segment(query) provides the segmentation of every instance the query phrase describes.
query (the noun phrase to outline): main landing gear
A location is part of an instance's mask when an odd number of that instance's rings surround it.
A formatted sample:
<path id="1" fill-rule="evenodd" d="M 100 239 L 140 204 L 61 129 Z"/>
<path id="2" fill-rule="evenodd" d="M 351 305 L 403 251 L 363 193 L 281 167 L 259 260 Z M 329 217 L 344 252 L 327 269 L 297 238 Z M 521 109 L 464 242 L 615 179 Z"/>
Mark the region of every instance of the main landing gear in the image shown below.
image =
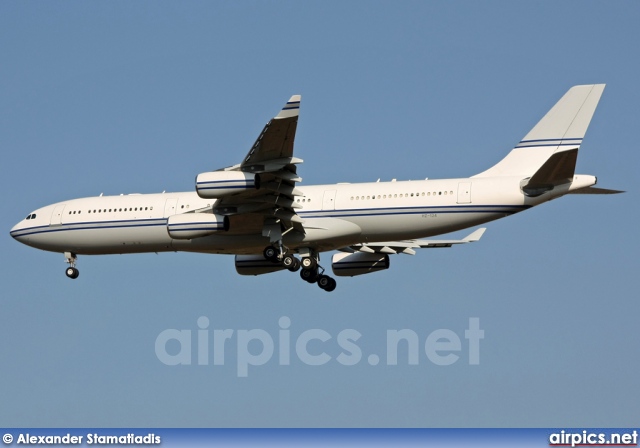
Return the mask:
<path id="1" fill-rule="evenodd" d="M 69 265 L 65 272 L 68 278 L 75 279 L 79 276 L 79 271 L 75 266 L 75 264 L 77 260 L 77 256 L 73 253 L 69 252 L 65 252 L 64 254 L 66 261 Z"/>
<path id="2" fill-rule="evenodd" d="M 269 246 L 264 249 L 263 254 L 266 259 L 276 263 L 280 263 L 291 272 L 295 272 L 300 270 L 300 277 L 308 283 L 317 283 L 320 288 L 328 292 L 334 291 L 338 283 L 331 277 L 324 274 L 325 270 L 318 263 L 319 259 L 319 255 L 314 252 L 308 251 L 299 259 L 289 253 L 285 253 L 283 248 L 279 248 L 274 246 Z"/>

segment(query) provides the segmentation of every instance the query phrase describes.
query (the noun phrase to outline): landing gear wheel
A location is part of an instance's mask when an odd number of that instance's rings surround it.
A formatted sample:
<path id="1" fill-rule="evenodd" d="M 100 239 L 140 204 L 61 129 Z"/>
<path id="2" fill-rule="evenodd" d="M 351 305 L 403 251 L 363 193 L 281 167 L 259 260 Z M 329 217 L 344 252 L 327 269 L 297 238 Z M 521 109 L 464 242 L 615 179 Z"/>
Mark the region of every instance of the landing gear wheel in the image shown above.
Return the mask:
<path id="1" fill-rule="evenodd" d="M 325 275 L 320 275 L 318 278 L 317 282 L 318 286 L 322 289 L 326 289 L 326 288 L 330 283 L 330 277 Z"/>
<path id="2" fill-rule="evenodd" d="M 301 278 L 309 283 L 314 283 L 318 280 L 318 275 L 317 270 L 313 269 L 302 269 L 300 272 L 300 276 Z"/>
<path id="3" fill-rule="evenodd" d="M 314 258 L 310 257 L 303 257 L 301 261 L 301 265 L 303 269 L 314 270 L 317 266 L 317 262 Z"/>
<path id="4" fill-rule="evenodd" d="M 279 252 L 277 248 L 273 246 L 268 246 L 264 249 L 263 254 L 263 256 L 268 260 L 275 263 L 278 262 L 278 256 Z"/>
<path id="5" fill-rule="evenodd" d="M 76 254 L 71 252 L 64 252 L 64 256 L 66 261 L 69 265 L 65 272 L 68 278 L 74 279 L 79 276 L 79 271 L 75 266 L 77 259 Z"/>
<path id="6" fill-rule="evenodd" d="M 283 259 L 282 263 L 284 267 L 288 269 L 289 271 L 293 272 L 297 271 L 300 267 L 300 263 L 299 260 L 292 255 L 286 255 Z"/>
<path id="7" fill-rule="evenodd" d="M 324 290 L 328 292 L 334 291 L 337 285 L 336 281 L 332 278 L 326 275 L 320 275 L 318 278 L 317 282 L 319 287 Z"/>
<path id="8" fill-rule="evenodd" d="M 337 283 L 335 279 L 331 278 L 330 279 L 330 283 L 325 289 L 325 291 L 330 292 L 334 291 L 336 289 Z"/>

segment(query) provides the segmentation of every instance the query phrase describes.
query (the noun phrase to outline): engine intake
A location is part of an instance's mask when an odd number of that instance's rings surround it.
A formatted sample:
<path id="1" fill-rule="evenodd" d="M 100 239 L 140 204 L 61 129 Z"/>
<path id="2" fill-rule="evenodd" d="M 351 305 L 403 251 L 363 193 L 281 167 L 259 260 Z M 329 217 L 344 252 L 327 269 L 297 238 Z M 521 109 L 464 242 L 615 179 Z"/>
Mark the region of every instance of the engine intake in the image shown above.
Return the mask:
<path id="1" fill-rule="evenodd" d="M 336 276 L 355 276 L 385 270 L 389 268 L 389 256 L 385 254 L 356 252 L 351 254 L 346 253 L 336 254 L 332 256 L 332 270 Z"/>
<path id="2" fill-rule="evenodd" d="M 200 198 L 213 199 L 240 193 L 247 190 L 259 188 L 259 179 L 258 175 L 237 171 L 217 171 L 213 172 L 208 172 L 200 174 L 196 177 L 196 191 Z"/>
<path id="3" fill-rule="evenodd" d="M 229 219 L 227 216 L 205 213 L 187 213 L 185 214 L 173 215 L 168 218 L 167 225 L 167 230 L 170 237 L 174 239 L 192 239 L 207 236 L 219 232 L 229 230 Z"/>

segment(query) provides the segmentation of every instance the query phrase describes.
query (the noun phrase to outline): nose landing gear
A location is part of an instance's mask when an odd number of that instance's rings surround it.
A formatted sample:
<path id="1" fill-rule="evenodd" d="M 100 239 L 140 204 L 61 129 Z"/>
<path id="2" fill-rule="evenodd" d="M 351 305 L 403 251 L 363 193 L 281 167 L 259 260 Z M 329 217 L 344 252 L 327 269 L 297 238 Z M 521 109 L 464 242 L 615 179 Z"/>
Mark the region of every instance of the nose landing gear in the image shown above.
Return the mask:
<path id="1" fill-rule="evenodd" d="M 66 261 L 69 265 L 65 272 L 68 278 L 75 279 L 79 276 L 79 271 L 75 266 L 75 264 L 77 260 L 77 256 L 73 253 L 69 252 L 65 252 L 64 254 Z"/>

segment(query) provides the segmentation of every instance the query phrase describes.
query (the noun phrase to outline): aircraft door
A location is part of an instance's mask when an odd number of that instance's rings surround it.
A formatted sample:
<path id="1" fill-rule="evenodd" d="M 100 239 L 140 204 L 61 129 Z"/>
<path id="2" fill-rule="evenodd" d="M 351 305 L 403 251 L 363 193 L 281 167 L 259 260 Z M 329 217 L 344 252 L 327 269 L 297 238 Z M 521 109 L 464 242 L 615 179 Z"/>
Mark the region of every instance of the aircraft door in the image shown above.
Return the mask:
<path id="1" fill-rule="evenodd" d="M 50 222 L 50 226 L 58 226 L 62 225 L 62 221 L 63 211 L 66 205 L 67 204 L 63 204 L 61 205 L 56 205 L 52 213 Z"/>
<path id="2" fill-rule="evenodd" d="M 322 210 L 335 210 L 335 204 L 336 190 L 328 190 L 324 192 Z"/>
<path id="3" fill-rule="evenodd" d="M 178 199 L 176 198 L 170 198 L 166 200 L 164 211 L 164 218 L 168 218 L 170 216 L 177 214 L 177 203 Z"/>
<path id="4" fill-rule="evenodd" d="M 458 185 L 458 194 L 457 203 L 462 204 L 471 203 L 471 182 L 460 182 Z"/>

